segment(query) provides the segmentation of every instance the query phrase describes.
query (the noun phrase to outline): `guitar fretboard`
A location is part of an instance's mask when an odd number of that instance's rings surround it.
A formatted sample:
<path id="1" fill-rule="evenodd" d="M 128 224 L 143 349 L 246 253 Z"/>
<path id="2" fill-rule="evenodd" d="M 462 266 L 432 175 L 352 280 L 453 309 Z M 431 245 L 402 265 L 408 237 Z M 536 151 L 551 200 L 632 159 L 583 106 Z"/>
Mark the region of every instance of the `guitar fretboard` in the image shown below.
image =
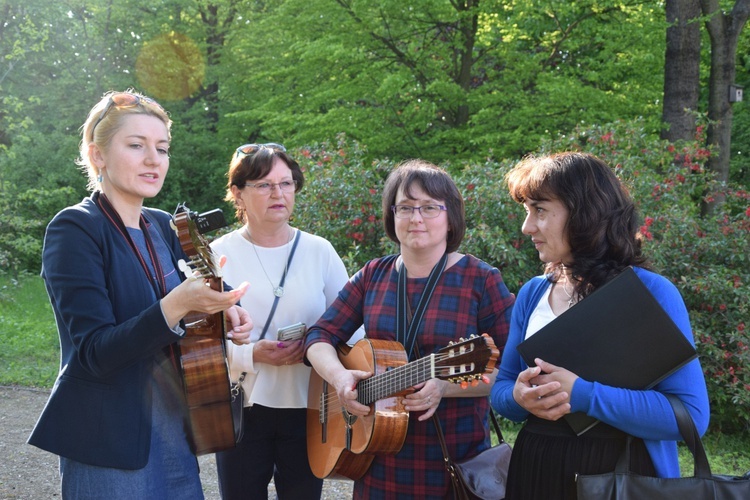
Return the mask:
<path id="1" fill-rule="evenodd" d="M 395 368 L 361 381 L 357 384 L 358 402 L 364 405 L 369 405 L 377 401 L 391 396 L 430 379 L 435 376 L 435 353 L 431 355 Z"/>

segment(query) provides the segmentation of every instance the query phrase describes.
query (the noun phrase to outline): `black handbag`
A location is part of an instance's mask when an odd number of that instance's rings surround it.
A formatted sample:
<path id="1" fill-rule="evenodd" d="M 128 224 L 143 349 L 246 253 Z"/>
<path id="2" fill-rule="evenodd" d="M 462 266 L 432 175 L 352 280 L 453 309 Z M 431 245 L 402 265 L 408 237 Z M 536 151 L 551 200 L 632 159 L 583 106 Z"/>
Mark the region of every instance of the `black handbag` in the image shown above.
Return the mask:
<path id="1" fill-rule="evenodd" d="M 235 438 L 235 443 L 239 443 L 242 439 L 244 432 L 244 403 L 245 393 L 242 384 L 245 378 L 247 372 L 242 372 L 237 382 L 232 382 L 230 390 L 231 396 L 231 408 Z"/>
<path id="2" fill-rule="evenodd" d="M 513 448 L 504 439 L 493 410 L 490 408 L 490 417 L 499 440 L 498 444 L 483 451 L 473 457 L 460 462 L 454 462 L 449 456 L 443 433 L 438 419 L 433 416 L 444 457 L 446 467 L 450 475 L 455 497 L 459 500 L 472 500 L 476 499 L 485 500 L 500 500 L 504 498 L 509 464 Z"/>
<path id="3" fill-rule="evenodd" d="M 656 500 L 690 499 L 701 500 L 743 500 L 750 499 L 750 472 L 738 477 L 722 475 L 713 475 L 701 440 L 690 415 L 679 398 L 673 395 L 666 395 L 675 413 L 681 435 L 694 457 L 694 473 L 693 477 L 669 478 L 658 478 L 634 474 L 629 471 L 629 457 L 632 438 L 628 437 L 625 449 L 618 461 L 614 472 L 595 475 L 580 475 L 576 476 L 577 488 L 577 496 L 579 500 L 639 500 L 643 499 Z"/>

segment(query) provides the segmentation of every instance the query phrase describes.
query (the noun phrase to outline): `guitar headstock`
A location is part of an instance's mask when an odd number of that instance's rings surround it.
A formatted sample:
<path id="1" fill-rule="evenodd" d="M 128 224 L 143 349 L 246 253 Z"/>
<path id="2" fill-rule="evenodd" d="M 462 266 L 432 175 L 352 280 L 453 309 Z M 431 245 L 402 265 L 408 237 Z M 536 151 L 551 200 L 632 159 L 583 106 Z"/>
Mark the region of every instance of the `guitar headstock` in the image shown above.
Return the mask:
<path id="1" fill-rule="evenodd" d="M 461 384 L 462 388 L 466 388 L 469 384 L 476 385 L 481 381 L 488 382 L 486 375 L 493 372 L 500 352 L 495 345 L 493 340 L 487 333 L 480 336 L 473 335 L 467 339 L 462 339 L 458 342 L 454 342 L 439 350 L 435 357 L 435 377 Z"/>
<path id="2" fill-rule="evenodd" d="M 197 213 L 189 210 L 184 204 L 179 204 L 173 216 L 172 225 L 179 239 L 182 249 L 190 259 L 187 263 L 180 261 L 180 270 L 187 274 L 192 275 L 196 270 L 200 278 L 217 280 L 221 278 L 221 267 L 218 259 L 212 251 L 208 242 L 197 228 L 195 221 Z"/>

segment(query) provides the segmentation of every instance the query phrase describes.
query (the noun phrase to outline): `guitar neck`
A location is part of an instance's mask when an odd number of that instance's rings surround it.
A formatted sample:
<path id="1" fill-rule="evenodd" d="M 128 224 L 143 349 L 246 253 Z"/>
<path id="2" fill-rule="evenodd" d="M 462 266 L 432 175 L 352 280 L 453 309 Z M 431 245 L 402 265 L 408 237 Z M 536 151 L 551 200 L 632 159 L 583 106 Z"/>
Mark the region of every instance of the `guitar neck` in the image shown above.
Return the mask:
<path id="1" fill-rule="evenodd" d="M 423 358 L 389 370 L 361 381 L 357 384 L 358 402 L 364 405 L 370 405 L 376 401 L 390 397 L 423 382 L 435 377 L 435 355 L 432 354 Z"/>

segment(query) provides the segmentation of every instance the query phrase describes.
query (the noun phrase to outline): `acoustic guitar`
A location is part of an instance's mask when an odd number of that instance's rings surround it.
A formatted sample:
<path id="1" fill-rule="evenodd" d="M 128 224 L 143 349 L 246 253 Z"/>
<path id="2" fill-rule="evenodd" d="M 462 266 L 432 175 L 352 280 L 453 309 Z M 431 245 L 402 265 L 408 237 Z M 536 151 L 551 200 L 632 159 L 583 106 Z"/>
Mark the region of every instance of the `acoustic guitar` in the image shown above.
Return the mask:
<path id="1" fill-rule="evenodd" d="M 226 353 L 226 333 L 223 313 L 210 314 L 191 312 L 184 318 L 186 333 L 178 345 L 180 370 L 189 411 L 189 418 L 193 450 L 197 456 L 235 447 L 234 426 L 231 409 L 230 377 Z M 196 273 L 209 284 L 212 289 L 219 291 L 223 290 L 221 267 L 207 242 L 197 229 L 194 219 L 195 214 L 181 203 L 173 216 L 173 224 L 183 250 L 190 259 L 188 263 L 180 262 L 181 271 L 188 273 Z"/>
<path id="2" fill-rule="evenodd" d="M 357 401 L 372 408 L 366 417 L 357 417 L 348 413 L 341 404 L 335 390 L 313 370 L 309 384 L 307 415 L 307 446 L 309 463 L 314 474 L 319 478 L 338 478 L 359 479 L 367 470 L 376 454 L 394 454 L 400 451 L 406 437 L 409 413 L 404 407 L 402 397 L 413 391 L 414 386 L 433 378 L 459 383 L 464 387 L 470 383 L 475 386 L 480 379 L 487 381 L 485 374 L 493 372 L 499 352 L 490 336 L 484 334 L 451 344 L 430 355 L 409 363 L 403 346 L 396 341 L 362 339 L 346 352 L 340 350 L 337 357 L 347 369 L 372 372 L 373 376 L 357 383 Z"/>

